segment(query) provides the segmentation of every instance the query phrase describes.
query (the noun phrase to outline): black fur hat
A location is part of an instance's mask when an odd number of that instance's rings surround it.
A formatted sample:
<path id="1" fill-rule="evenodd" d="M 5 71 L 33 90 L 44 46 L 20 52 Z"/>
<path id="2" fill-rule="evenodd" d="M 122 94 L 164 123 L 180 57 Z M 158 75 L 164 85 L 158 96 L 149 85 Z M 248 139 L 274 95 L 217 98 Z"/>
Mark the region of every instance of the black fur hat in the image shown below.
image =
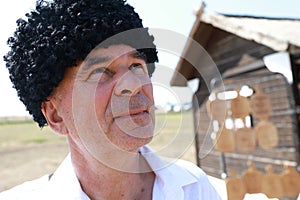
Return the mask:
<path id="1" fill-rule="evenodd" d="M 36 4 L 36 9 L 26 14 L 27 20 L 21 19 L 17 20 L 17 28 L 13 37 L 10 37 L 7 42 L 11 49 L 4 58 L 10 74 L 10 78 L 17 92 L 20 99 L 25 105 L 27 109 L 41 128 L 47 123 L 41 111 L 41 105 L 58 85 L 63 78 L 66 69 L 71 66 L 75 66 L 78 61 L 83 60 L 93 48 L 106 39 L 114 35 L 131 29 L 142 28 L 140 41 L 146 43 L 147 48 L 137 50 L 142 52 L 146 55 L 147 63 L 152 63 L 158 61 L 156 48 L 153 43 L 154 39 L 142 25 L 142 21 L 132 6 L 128 4 L 123 0 L 60 0 L 48 1 L 38 0 Z M 154 70 L 154 64 L 148 64 L 150 77 Z M 134 47 L 128 40 L 126 43 Z"/>

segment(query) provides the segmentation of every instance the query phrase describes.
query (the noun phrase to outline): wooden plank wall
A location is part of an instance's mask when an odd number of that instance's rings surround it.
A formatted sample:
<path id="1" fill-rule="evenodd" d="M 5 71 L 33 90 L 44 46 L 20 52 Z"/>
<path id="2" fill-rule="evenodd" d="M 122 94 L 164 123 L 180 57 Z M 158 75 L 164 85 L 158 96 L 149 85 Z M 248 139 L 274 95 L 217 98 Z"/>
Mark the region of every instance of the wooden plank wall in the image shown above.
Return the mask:
<path id="1" fill-rule="evenodd" d="M 265 55 L 273 53 L 275 51 L 267 47 L 259 44 L 253 41 L 244 39 L 235 35 L 216 28 L 215 28 L 211 35 L 209 41 L 206 45 L 205 48 L 212 58 L 218 67 L 221 73 L 233 67 L 238 66 L 242 67 L 245 65 L 263 57 Z"/>
<path id="2" fill-rule="evenodd" d="M 266 150 L 261 148 L 257 145 L 256 150 L 250 153 L 243 153 L 236 151 L 224 154 L 226 162 L 227 170 L 234 169 L 240 174 L 247 169 L 247 161 L 253 160 L 259 170 L 264 171 L 264 167 L 269 163 L 273 166 L 275 171 L 279 172 L 283 170 L 283 165 L 286 164 L 296 166 L 298 161 L 298 153 L 295 147 L 295 136 L 297 131 L 297 127 L 295 121 L 295 111 L 292 93 L 290 86 L 287 85 L 285 80 L 282 75 L 272 73 L 265 68 L 259 70 L 250 72 L 237 77 L 232 78 L 225 81 L 225 88 L 230 89 L 234 89 L 242 86 L 246 84 L 251 86 L 258 85 L 262 88 L 264 92 L 270 96 L 273 109 L 269 120 L 274 123 L 278 130 L 279 138 L 279 145 L 275 148 Z M 222 172 L 221 154 L 213 148 L 213 141 L 211 137 L 212 130 L 210 117 L 208 117 L 205 102 L 200 107 L 196 116 L 199 122 L 197 130 L 198 138 L 199 159 L 201 168 L 207 173 L 216 177 L 220 177 Z M 253 118 L 253 122 L 254 126 L 258 123 L 257 119 Z M 226 82 L 231 84 L 226 85 Z"/>

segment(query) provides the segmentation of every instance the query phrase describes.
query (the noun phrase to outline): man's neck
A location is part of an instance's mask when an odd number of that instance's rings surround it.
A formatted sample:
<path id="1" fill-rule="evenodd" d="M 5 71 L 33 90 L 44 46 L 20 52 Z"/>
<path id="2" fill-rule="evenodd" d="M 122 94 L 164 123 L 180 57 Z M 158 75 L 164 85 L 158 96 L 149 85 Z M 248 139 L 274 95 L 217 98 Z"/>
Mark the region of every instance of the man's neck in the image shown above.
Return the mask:
<path id="1" fill-rule="evenodd" d="M 114 169 L 102 163 L 89 154 L 87 151 L 83 152 L 75 148 L 71 149 L 71 156 L 73 165 L 77 176 L 84 192 L 93 200 L 104 199 L 108 199 L 112 200 L 117 199 L 129 200 L 136 199 L 152 199 L 152 193 L 155 177 L 154 173 L 143 156 L 138 153 L 132 154 L 126 158 L 123 155 L 121 160 L 127 160 L 123 169 Z M 116 156 L 115 160 L 119 160 Z"/>

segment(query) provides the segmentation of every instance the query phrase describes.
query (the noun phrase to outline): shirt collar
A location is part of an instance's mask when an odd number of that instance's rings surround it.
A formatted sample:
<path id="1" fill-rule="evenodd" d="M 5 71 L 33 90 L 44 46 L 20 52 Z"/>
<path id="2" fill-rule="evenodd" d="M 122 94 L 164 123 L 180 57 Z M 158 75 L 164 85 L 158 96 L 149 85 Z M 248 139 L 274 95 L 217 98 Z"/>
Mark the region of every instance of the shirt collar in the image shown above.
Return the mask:
<path id="1" fill-rule="evenodd" d="M 195 176 L 179 165 L 184 165 L 181 160 L 176 159 L 178 158 L 173 158 L 159 157 L 152 149 L 146 146 L 140 148 L 140 151 L 156 175 L 156 182 L 157 186 L 161 188 L 165 196 L 164 200 L 165 199 L 184 199 L 184 192 L 183 187 L 196 182 L 199 180 Z"/>
<path id="2" fill-rule="evenodd" d="M 159 157 L 151 148 L 147 146 L 140 147 L 140 152 L 146 160 L 156 175 L 155 186 L 160 192 L 164 193 L 164 199 L 183 199 L 184 194 L 183 187 L 190 184 L 197 182 L 197 178 L 190 173 L 186 170 L 178 165 L 178 160 L 174 159 Z M 89 197 L 83 192 L 73 166 L 72 163 L 70 153 L 57 169 L 51 178 L 49 182 L 48 192 L 50 199 L 72 199 L 89 200 Z"/>
<path id="3" fill-rule="evenodd" d="M 49 181 L 49 185 L 48 190 L 50 199 L 65 199 L 84 200 L 90 200 L 88 196 L 83 192 L 78 179 L 77 178 L 71 159 L 71 157 L 70 152 L 61 164 L 57 169 Z"/>

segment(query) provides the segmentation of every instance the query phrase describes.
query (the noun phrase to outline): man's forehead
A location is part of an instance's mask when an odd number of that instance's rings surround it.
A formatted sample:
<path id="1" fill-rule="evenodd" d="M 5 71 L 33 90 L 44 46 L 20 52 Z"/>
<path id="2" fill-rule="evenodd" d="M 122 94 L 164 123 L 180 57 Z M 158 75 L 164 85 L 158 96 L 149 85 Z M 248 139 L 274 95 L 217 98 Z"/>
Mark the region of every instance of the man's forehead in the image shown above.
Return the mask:
<path id="1" fill-rule="evenodd" d="M 88 55 L 86 58 L 87 59 L 91 58 L 92 57 L 105 57 L 114 58 L 119 57 L 123 55 L 131 55 L 137 52 L 137 50 L 136 49 L 132 47 L 127 45 L 120 44 L 118 45 L 113 45 L 106 47 L 102 47 L 99 45 L 92 50 Z"/>

